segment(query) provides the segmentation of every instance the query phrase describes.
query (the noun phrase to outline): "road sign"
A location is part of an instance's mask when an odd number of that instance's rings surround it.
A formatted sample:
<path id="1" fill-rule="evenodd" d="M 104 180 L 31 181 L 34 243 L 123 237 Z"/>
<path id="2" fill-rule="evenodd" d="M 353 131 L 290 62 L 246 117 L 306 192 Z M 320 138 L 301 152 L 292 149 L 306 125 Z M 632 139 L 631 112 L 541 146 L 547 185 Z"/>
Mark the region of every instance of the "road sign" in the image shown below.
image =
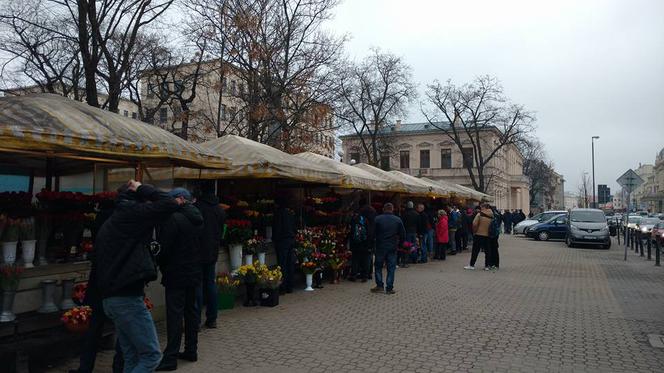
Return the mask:
<path id="1" fill-rule="evenodd" d="M 635 190 L 639 186 L 645 182 L 636 172 L 630 169 L 621 176 L 616 180 L 623 188 L 628 194 Z"/>

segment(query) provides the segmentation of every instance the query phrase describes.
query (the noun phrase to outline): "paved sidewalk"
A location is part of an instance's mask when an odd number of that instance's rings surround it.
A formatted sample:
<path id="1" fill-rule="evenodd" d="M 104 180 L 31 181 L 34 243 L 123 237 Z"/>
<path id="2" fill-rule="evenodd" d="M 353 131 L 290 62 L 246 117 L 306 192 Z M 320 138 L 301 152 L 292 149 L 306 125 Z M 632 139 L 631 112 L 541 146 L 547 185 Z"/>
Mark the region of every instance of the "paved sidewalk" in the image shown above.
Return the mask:
<path id="1" fill-rule="evenodd" d="M 311 293 L 299 292 L 281 298 L 281 306 L 274 308 L 239 308 L 221 313 L 219 330 L 203 330 L 200 336 L 199 359 L 197 363 L 181 362 L 179 372 L 556 372 L 664 372 L 664 349 L 654 349 L 648 342 L 648 334 L 664 334 L 664 270 L 630 252 L 627 263 L 622 260 L 622 249 L 614 245 L 611 250 L 569 249 L 560 242 L 538 242 L 508 236 L 501 238 L 501 270 L 496 272 L 462 270 L 469 258 L 469 253 L 450 257 L 444 262 L 435 262 L 396 271 L 396 295 L 369 294 L 370 284 L 343 282 Z M 111 352 L 100 353 L 99 372 L 109 372 Z M 64 372 L 75 365 L 74 361 L 51 372 Z"/>

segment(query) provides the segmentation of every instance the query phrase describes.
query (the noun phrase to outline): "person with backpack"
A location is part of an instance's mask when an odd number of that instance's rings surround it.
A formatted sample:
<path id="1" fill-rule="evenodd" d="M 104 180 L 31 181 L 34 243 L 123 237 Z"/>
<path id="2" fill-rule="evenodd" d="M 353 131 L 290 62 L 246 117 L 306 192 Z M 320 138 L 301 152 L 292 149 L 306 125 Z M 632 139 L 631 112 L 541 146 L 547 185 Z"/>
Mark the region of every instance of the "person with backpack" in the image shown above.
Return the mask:
<path id="1" fill-rule="evenodd" d="M 434 247 L 434 229 L 435 225 L 434 221 L 433 216 L 428 213 L 425 209 L 425 205 L 421 203 L 417 205 L 417 210 L 420 215 L 420 225 L 418 231 L 421 238 L 421 242 L 419 263 L 427 263 L 428 259 L 428 255 L 433 251 Z"/>
<path id="2" fill-rule="evenodd" d="M 369 278 L 369 270 L 371 254 L 374 238 L 374 227 L 375 211 L 368 203 L 366 199 L 362 198 L 359 202 L 360 208 L 352 215 L 350 226 L 350 248 L 352 253 L 351 274 L 350 280 L 353 281 L 358 278 L 365 283 Z"/>
<path id="3" fill-rule="evenodd" d="M 436 260 L 446 260 L 446 253 L 448 245 L 449 240 L 448 225 L 448 217 L 446 211 L 442 209 L 438 211 L 438 221 L 435 230 L 436 246 L 434 258 Z"/>
<path id="4" fill-rule="evenodd" d="M 495 230 L 500 228 L 496 227 L 493 212 L 489 204 L 485 203 L 481 205 L 480 213 L 475 218 L 473 222 L 474 241 L 472 251 L 470 263 L 469 265 L 463 268 L 467 270 L 474 270 L 476 261 L 481 249 L 485 252 L 485 270 L 490 270 L 492 263 L 493 263 L 492 252 L 490 248 L 490 235 L 496 233 Z"/>

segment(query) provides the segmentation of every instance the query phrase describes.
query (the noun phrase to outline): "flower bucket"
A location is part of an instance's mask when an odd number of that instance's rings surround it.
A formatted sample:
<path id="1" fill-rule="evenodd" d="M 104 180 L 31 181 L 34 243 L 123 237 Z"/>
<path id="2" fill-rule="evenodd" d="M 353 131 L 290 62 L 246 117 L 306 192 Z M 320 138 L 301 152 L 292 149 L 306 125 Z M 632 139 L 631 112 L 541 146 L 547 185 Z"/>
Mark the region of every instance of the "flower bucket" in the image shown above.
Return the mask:
<path id="1" fill-rule="evenodd" d="M 249 255 L 244 255 L 244 265 L 252 265 L 253 263 L 253 255 L 251 254 L 247 254 Z"/>
<path id="2" fill-rule="evenodd" d="M 64 325 L 66 329 L 70 332 L 74 334 L 83 334 L 88 331 L 90 325 L 89 322 L 85 323 L 76 324 L 70 323 L 65 323 Z"/>
<path id="3" fill-rule="evenodd" d="M 219 293 L 218 296 L 218 310 L 224 310 L 233 309 L 235 304 L 235 294 L 233 293 Z"/>
<path id="4" fill-rule="evenodd" d="M 57 306 L 54 301 L 54 294 L 55 290 L 56 282 L 55 280 L 41 280 L 42 290 L 42 306 L 38 309 L 37 313 L 51 313 L 56 312 L 59 310 Z"/>
<path id="5" fill-rule="evenodd" d="M 14 291 L 2 291 L 2 307 L 0 315 L 0 322 L 9 322 L 14 321 L 16 317 L 13 311 L 13 305 L 16 292 Z"/>
<path id="6" fill-rule="evenodd" d="M 231 269 L 234 270 L 238 269 L 242 264 L 242 244 L 234 244 L 229 246 L 230 261 Z"/>
<path id="7" fill-rule="evenodd" d="M 273 307 L 279 304 L 279 289 L 262 289 L 259 291 L 260 297 L 260 305 L 266 307 Z"/>
<path id="8" fill-rule="evenodd" d="M 267 242 L 271 242 L 272 234 L 272 226 L 266 226 L 265 229 L 265 238 Z"/>
<path id="9" fill-rule="evenodd" d="M 255 299 L 255 283 L 246 283 L 245 286 L 246 287 L 245 300 L 243 304 L 246 307 L 252 307 L 257 305 Z"/>
<path id="10" fill-rule="evenodd" d="M 8 242 L 2 242 L 3 263 L 7 264 L 11 264 L 15 263 L 16 259 L 17 245 L 17 241 L 10 241 Z"/>
<path id="11" fill-rule="evenodd" d="M 22 256 L 25 268 L 33 268 L 34 266 L 33 262 L 35 257 L 36 240 L 25 240 L 21 242 Z"/>
<path id="12" fill-rule="evenodd" d="M 308 272 L 305 276 L 306 280 L 306 289 L 305 287 L 304 291 L 314 291 L 313 286 L 312 288 L 313 280 L 313 274 L 309 273 Z"/>
<path id="13" fill-rule="evenodd" d="M 264 265 L 265 263 L 266 257 L 266 253 L 264 252 L 260 252 L 256 255 L 258 255 L 258 260 L 261 265 Z"/>
<path id="14" fill-rule="evenodd" d="M 63 295 L 60 307 L 63 310 L 67 310 L 75 307 L 76 305 L 72 299 L 74 283 L 74 279 L 63 279 L 62 282 Z"/>

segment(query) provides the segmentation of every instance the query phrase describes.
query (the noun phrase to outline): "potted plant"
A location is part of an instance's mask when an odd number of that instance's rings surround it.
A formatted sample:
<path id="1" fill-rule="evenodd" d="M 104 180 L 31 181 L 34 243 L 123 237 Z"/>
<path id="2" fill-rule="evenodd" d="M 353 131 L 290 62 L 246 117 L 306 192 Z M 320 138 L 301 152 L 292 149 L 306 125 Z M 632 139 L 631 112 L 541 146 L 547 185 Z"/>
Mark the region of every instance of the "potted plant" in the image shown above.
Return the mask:
<path id="1" fill-rule="evenodd" d="M 79 306 L 83 305 L 85 301 L 85 297 L 88 285 L 87 282 L 82 282 L 84 283 L 79 283 L 74 286 L 73 289 L 72 297 L 71 298 L 74 303 Z"/>
<path id="2" fill-rule="evenodd" d="M 258 273 L 256 268 L 252 265 L 241 265 L 237 270 L 236 275 L 245 286 L 246 293 L 245 296 L 245 300 L 243 304 L 246 307 L 256 306 L 255 297 L 255 287 L 258 280 Z"/>
<path id="3" fill-rule="evenodd" d="M 316 263 L 317 269 L 313 276 L 313 281 L 314 283 L 313 288 L 318 289 L 322 289 L 323 287 L 322 282 L 323 284 L 323 271 L 326 265 L 327 254 L 317 251 L 312 254 L 313 262 Z"/>
<path id="4" fill-rule="evenodd" d="M 4 264 L 0 265 L 0 286 L 2 290 L 2 306 L 0 316 L 0 322 L 9 322 L 15 320 L 16 317 L 13 312 L 13 305 L 15 296 L 19 283 L 23 268 L 13 264 Z"/>
<path id="5" fill-rule="evenodd" d="M 242 263 L 242 252 L 243 244 L 252 237 L 251 224 L 248 220 L 236 219 L 230 219 L 226 221 L 225 240 L 229 246 L 229 252 L 231 268 L 234 270 L 238 269 Z"/>
<path id="6" fill-rule="evenodd" d="M 306 286 L 305 291 L 312 291 L 314 290 L 312 286 L 313 282 L 313 276 L 317 271 L 318 266 L 315 262 L 311 261 L 309 261 L 301 263 L 301 267 L 305 275 L 306 281 Z"/>
<path id="7" fill-rule="evenodd" d="M 20 220 L 7 217 L 4 226 L 4 230 L 2 238 L 2 244 L 3 260 L 5 264 L 12 264 L 15 262 L 16 258 L 17 245 L 19 237 Z"/>
<path id="8" fill-rule="evenodd" d="M 258 269 L 259 277 L 258 276 L 259 286 L 260 302 L 261 306 L 272 307 L 279 305 L 279 287 L 281 284 L 282 278 L 282 274 L 281 270 L 278 266 L 273 269 L 269 269 L 266 265 L 259 265 Z"/>
<path id="9" fill-rule="evenodd" d="M 20 232 L 21 246 L 22 256 L 25 268 L 33 268 L 34 266 L 33 262 L 35 257 L 36 241 L 35 217 L 29 217 L 21 220 L 20 225 Z"/>
<path id="10" fill-rule="evenodd" d="M 81 334 L 86 332 L 89 328 L 92 310 L 89 306 L 78 306 L 80 307 L 75 307 L 63 313 L 61 320 L 67 330 L 73 333 Z"/>
<path id="11" fill-rule="evenodd" d="M 216 278 L 216 282 L 218 289 L 218 310 L 230 309 L 234 308 L 237 287 L 239 286 L 240 282 L 239 280 L 234 278 L 231 274 L 225 272 L 223 273 L 219 273 Z"/>
<path id="12" fill-rule="evenodd" d="M 253 257 L 258 251 L 262 245 L 262 238 L 255 236 L 245 241 L 243 245 L 244 263 L 245 265 L 249 265 L 253 264 Z"/>

